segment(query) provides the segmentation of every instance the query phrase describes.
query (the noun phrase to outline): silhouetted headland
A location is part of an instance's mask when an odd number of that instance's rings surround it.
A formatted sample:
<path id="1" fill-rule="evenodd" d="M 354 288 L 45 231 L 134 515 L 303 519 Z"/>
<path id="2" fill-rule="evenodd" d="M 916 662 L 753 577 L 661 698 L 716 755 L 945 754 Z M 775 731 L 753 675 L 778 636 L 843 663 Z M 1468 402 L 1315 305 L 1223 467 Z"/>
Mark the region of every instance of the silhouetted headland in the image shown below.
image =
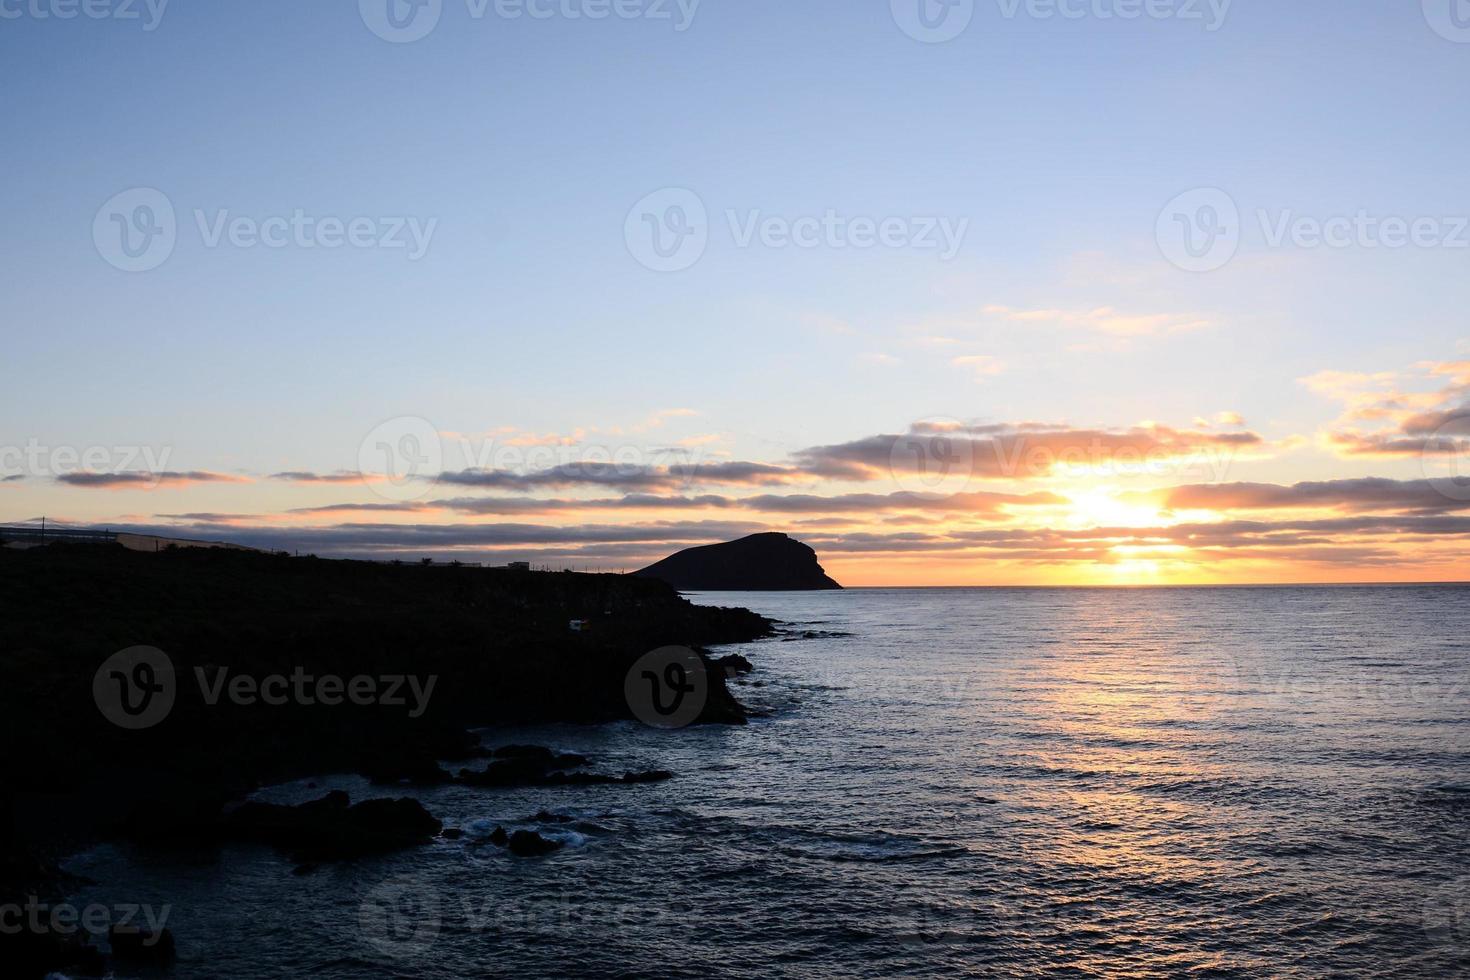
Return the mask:
<path id="1" fill-rule="evenodd" d="M 736 541 L 686 549 L 632 574 L 636 577 L 662 581 L 681 591 L 798 591 L 842 589 L 841 585 L 826 575 L 813 549 L 783 533 L 769 532 L 749 536 Z"/>

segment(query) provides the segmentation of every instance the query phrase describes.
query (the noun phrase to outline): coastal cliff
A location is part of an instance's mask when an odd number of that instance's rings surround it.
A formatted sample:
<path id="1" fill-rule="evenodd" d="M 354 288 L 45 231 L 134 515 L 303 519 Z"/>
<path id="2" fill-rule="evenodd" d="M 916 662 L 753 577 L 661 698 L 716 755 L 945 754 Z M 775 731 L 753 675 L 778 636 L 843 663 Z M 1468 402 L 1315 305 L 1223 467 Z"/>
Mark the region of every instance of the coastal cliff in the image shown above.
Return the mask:
<path id="1" fill-rule="evenodd" d="M 433 760 L 475 759 L 482 751 L 472 726 L 543 722 L 593 723 L 636 717 L 623 686 L 638 658 L 667 645 L 692 648 L 708 669 L 708 690 L 694 723 L 744 723 L 745 711 L 725 684 L 736 670 L 703 654 L 706 645 L 750 641 L 771 632 L 771 622 L 747 610 L 695 606 L 663 583 L 620 576 L 331 561 L 243 551 L 185 549 L 143 554 L 117 546 L 76 545 L 0 551 L 0 592 L 9 600 L 0 624 L 0 658 L 7 682 L 0 689 L 0 737 L 15 750 L 0 797 L 0 898 L 61 888 L 52 859 L 104 836 L 173 842 L 217 825 L 222 806 L 265 783 L 328 772 L 387 773 L 389 783 L 416 777 L 444 778 Z M 576 783 L 611 780 L 601 775 L 561 775 L 554 771 L 525 777 Z M 135 648 L 150 648 L 144 660 L 109 664 Z M 631 774 L 614 781 L 630 785 L 659 774 Z"/>
<path id="2" fill-rule="evenodd" d="M 632 574 L 636 578 L 660 580 L 681 591 L 785 591 L 842 589 L 840 585 L 826 574 L 811 547 L 782 533 L 771 532 L 754 535 L 731 542 L 686 549 Z"/>

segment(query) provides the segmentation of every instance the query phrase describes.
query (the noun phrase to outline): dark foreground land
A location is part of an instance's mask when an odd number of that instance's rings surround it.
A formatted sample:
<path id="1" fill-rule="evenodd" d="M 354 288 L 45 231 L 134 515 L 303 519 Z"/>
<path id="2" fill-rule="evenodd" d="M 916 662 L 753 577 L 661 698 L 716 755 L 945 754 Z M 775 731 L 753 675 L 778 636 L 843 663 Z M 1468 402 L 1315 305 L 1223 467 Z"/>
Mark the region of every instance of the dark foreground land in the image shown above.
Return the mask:
<path id="1" fill-rule="evenodd" d="M 772 623 L 748 611 L 694 606 L 662 582 L 613 575 L 541 574 L 500 570 L 327 561 L 233 551 L 181 550 L 150 554 L 103 546 L 55 546 L 24 551 L 0 550 L 0 665 L 0 735 L 7 755 L 0 804 L 0 904 L 66 890 L 54 858 L 97 839 L 116 837 L 167 844 L 225 832 L 291 847 L 309 858 L 334 859 L 431 835 L 437 823 L 412 806 L 344 810 L 334 802 L 300 814 L 232 810 L 234 801 L 264 783 L 324 772 L 362 772 L 385 786 L 456 779 L 484 787 L 531 781 L 652 781 L 668 775 L 584 773 L 587 761 L 525 748 L 480 768 L 470 761 L 488 756 L 466 729 L 476 725 L 555 721 L 594 723 L 632 717 L 623 684 L 634 661 L 655 648 L 742 642 L 770 633 Z M 140 645 L 165 652 L 177 674 L 173 707 L 162 721 L 144 730 L 126 730 L 105 718 L 93 689 L 100 666 L 117 652 Z M 380 703 L 307 704 L 291 693 L 286 704 L 238 703 L 226 685 L 212 705 L 201 687 L 216 684 L 223 668 L 227 679 L 280 677 L 315 696 L 321 677 L 371 678 Z M 726 670 L 699 651 L 709 669 L 709 696 L 698 722 L 742 723 L 746 712 L 725 687 Z M 0 936 L 0 959 L 26 955 L 59 966 L 77 950 L 20 949 L 23 936 Z M 590 628 L 573 633 L 569 621 L 585 620 Z M 316 854 L 327 841 L 342 853 Z"/>

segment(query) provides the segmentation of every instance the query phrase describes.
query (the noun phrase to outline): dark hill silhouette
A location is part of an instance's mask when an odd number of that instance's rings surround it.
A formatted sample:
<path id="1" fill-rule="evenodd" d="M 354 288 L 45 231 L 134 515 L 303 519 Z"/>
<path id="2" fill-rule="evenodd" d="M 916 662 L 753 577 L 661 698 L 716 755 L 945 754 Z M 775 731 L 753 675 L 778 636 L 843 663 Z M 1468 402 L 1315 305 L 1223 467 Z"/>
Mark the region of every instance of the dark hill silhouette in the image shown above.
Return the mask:
<path id="1" fill-rule="evenodd" d="M 826 575 L 813 549 L 783 533 L 770 532 L 753 535 L 736 541 L 686 549 L 632 574 L 636 577 L 658 579 L 682 591 L 781 591 L 842 589 L 841 585 Z"/>

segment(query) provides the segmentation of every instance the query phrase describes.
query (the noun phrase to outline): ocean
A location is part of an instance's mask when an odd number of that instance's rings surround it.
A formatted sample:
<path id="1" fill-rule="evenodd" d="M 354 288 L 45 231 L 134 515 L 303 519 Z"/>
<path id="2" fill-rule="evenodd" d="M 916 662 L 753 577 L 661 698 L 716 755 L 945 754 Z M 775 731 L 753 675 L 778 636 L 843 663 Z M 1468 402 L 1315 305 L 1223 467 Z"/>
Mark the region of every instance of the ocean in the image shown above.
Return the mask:
<path id="1" fill-rule="evenodd" d="M 165 918 L 180 945 L 175 977 L 595 977 L 1180 976 L 1470 976 L 1470 588 L 1454 586 L 1077 589 L 862 589 L 825 593 L 727 593 L 692 596 L 699 603 L 745 606 L 784 622 L 785 636 L 717 651 L 743 653 L 757 669 L 733 689 L 760 716 L 746 726 L 661 731 L 631 723 L 486 730 L 486 745 L 535 742 L 589 755 L 598 770 L 670 769 L 677 778 L 664 784 L 491 790 L 450 786 L 412 793 L 465 838 L 295 875 L 290 861 L 269 849 L 235 845 L 205 854 L 143 852 L 105 844 L 66 865 L 97 881 L 73 901 L 137 905 Z M 537 828 L 568 846 L 544 858 L 520 859 L 482 841 L 495 826 Z M 268 789 L 266 800 L 307 800 L 339 787 L 359 798 L 385 795 L 358 777 L 330 777 Z"/>

